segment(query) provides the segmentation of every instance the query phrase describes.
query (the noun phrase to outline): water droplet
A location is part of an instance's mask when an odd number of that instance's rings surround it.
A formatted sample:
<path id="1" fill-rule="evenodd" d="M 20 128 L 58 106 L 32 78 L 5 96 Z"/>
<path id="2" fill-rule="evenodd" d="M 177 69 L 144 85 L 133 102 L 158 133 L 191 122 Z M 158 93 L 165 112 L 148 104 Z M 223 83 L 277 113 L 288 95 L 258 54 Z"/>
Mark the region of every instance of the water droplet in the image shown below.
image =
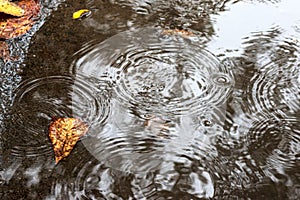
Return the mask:
<path id="1" fill-rule="evenodd" d="M 213 125 L 212 121 L 205 119 L 207 120 L 204 120 L 202 121 L 203 125 L 207 127 L 211 127 Z"/>
<path id="2" fill-rule="evenodd" d="M 212 77 L 214 83 L 219 86 L 227 87 L 232 85 L 232 82 L 229 77 L 225 74 L 213 74 Z"/>

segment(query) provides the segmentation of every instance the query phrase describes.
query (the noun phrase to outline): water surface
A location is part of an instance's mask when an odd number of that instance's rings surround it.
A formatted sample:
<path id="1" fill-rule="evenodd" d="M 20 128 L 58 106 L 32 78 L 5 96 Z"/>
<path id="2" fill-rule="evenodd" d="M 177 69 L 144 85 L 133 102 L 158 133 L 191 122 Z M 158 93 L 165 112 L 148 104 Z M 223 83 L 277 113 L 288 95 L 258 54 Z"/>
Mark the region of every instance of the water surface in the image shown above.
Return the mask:
<path id="1" fill-rule="evenodd" d="M 30 39 L 27 53 L 21 60 L 9 63 L 0 68 L 2 83 L 1 87 L 0 194 L 1 199 L 300 199 L 299 167 L 300 139 L 299 113 L 300 105 L 300 67 L 299 56 L 300 16 L 296 8 L 300 6 L 298 0 L 224 1 L 182 1 L 178 0 L 112 1 L 98 0 L 83 2 L 65 1 L 50 8 L 51 14 Z M 53 117 L 77 117 L 91 125 L 88 134 L 79 141 L 68 158 L 55 165 L 54 155 L 47 131 Z M 91 15 L 79 20 L 71 20 L 72 12 L 86 7 L 92 11 Z M 22 40 L 13 40 L 12 44 L 20 45 Z M 185 32 L 171 32 L 167 30 L 184 30 Z"/>

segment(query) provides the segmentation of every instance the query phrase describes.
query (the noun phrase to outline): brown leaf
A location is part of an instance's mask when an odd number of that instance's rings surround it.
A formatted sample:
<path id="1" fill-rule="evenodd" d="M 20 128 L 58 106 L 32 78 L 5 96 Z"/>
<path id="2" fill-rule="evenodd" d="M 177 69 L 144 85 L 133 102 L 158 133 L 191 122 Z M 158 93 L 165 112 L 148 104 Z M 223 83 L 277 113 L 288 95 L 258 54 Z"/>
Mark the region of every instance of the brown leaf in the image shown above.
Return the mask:
<path id="1" fill-rule="evenodd" d="M 187 37 L 194 36 L 194 34 L 192 32 L 184 30 L 176 29 L 165 29 L 167 30 L 163 30 L 162 34 L 167 35 L 179 35 L 183 37 Z"/>
<path id="2" fill-rule="evenodd" d="M 2 13 L 0 13 L 0 38 L 7 39 L 19 36 L 26 33 L 33 25 L 35 23 L 34 18 L 37 17 L 38 13 L 39 13 L 40 7 L 35 0 L 23 0 L 17 3 L 17 5 L 22 8 L 25 12 L 23 16 L 18 18 Z"/>
<path id="3" fill-rule="evenodd" d="M 80 120 L 81 119 L 71 118 L 58 118 L 51 123 L 49 127 L 49 136 L 52 142 L 54 150 L 55 156 L 56 164 L 62 159 L 68 156 L 79 139 L 82 136 L 88 131 L 88 125 Z"/>

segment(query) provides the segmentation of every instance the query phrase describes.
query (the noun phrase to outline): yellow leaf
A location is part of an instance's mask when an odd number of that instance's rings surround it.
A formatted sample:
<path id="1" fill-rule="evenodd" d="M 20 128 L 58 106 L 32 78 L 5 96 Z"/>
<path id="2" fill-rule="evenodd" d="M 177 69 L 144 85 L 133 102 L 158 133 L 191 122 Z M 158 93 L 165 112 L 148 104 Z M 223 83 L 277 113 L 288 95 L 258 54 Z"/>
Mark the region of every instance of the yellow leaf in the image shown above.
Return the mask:
<path id="1" fill-rule="evenodd" d="M 90 12 L 91 11 L 86 9 L 83 9 L 79 10 L 73 13 L 73 19 L 78 19 L 85 15 L 88 15 Z"/>
<path id="2" fill-rule="evenodd" d="M 49 136 L 53 145 L 53 147 L 55 155 L 56 164 L 62 159 L 68 156 L 79 139 L 82 136 L 88 131 L 88 125 L 80 120 L 81 119 L 71 118 L 58 118 L 51 123 L 49 127 Z"/>
<path id="3" fill-rule="evenodd" d="M 15 16 L 20 17 L 24 15 L 25 13 L 25 11 L 20 7 L 14 3 L 10 2 L 7 0 L 0 0 L 0 12 L 1 12 Z"/>

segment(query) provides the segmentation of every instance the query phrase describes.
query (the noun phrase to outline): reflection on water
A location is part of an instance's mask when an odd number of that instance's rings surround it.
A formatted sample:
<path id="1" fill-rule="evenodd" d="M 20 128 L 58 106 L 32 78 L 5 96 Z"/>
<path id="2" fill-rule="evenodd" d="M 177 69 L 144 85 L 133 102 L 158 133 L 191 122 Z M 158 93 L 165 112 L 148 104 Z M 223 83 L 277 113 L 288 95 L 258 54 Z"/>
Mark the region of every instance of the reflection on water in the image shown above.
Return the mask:
<path id="1" fill-rule="evenodd" d="M 112 81 L 114 92 L 111 99 L 111 115 L 102 130 L 96 129 L 92 127 L 91 136 L 82 142 L 97 160 L 103 160 L 111 167 L 122 171 L 137 172 L 149 172 L 161 169 L 165 164 L 170 165 L 174 162 L 183 163 L 190 162 L 195 158 L 199 159 L 204 156 L 206 152 L 212 151 L 212 154 L 217 154 L 208 144 L 212 142 L 215 135 L 222 134 L 221 124 L 224 120 L 226 109 L 226 102 L 234 83 L 232 74 L 230 71 L 231 65 L 220 62 L 210 53 L 201 47 L 201 43 L 192 42 L 178 35 L 165 35 L 161 29 L 145 28 L 123 32 L 112 37 L 99 44 L 93 45 L 85 49 L 85 55 L 79 58 L 72 68 L 71 72 L 98 79 L 106 79 Z"/>
<path id="2" fill-rule="evenodd" d="M 14 97 L 13 105 L 0 104 L 11 113 L 7 118 L 3 118 L 4 128 L 0 136 L 0 199 L 181 199 L 300 199 L 299 176 L 300 128 L 299 124 L 300 92 L 299 25 L 300 17 L 294 9 L 300 3 L 296 0 L 228 1 L 151 1 L 107 1 L 103 0 L 83 3 L 68 2 L 49 19 L 38 33 L 28 54 L 28 60 L 23 70 L 23 80 L 14 91 L 6 88 Z M 77 117 L 90 125 L 89 133 L 77 143 L 70 156 L 55 165 L 54 155 L 47 131 L 49 124 L 53 117 Z M 57 29 L 65 33 L 70 32 L 76 34 L 64 36 L 59 32 L 49 32 L 61 17 L 83 7 L 93 10 L 91 15 L 79 21 L 64 19 L 69 26 Z M 190 31 L 192 36 L 183 36 L 179 34 L 165 34 L 164 30 L 175 28 Z M 44 48 L 45 36 L 56 39 Z M 17 77 L 12 73 L 12 80 Z M 254 9 L 263 10 L 256 13 Z"/>
<path id="3" fill-rule="evenodd" d="M 162 29 L 146 28 L 123 32 L 112 37 L 99 44 L 95 41 L 96 45 L 89 44 L 91 47 L 85 47 L 85 55 L 79 58 L 70 71 L 74 73 L 96 78 L 101 79 L 111 79 L 110 81 L 116 85 L 115 89 L 117 101 L 121 102 L 137 109 L 152 112 L 168 112 L 173 115 L 182 114 L 186 112 L 199 112 L 199 109 L 205 110 L 207 106 L 222 105 L 226 100 L 229 94 L 233 81 L 232 73 L 230 69 L 231 66 L 226 66 L 219 62 L 212 54 L 201 47 L 201 43 L 196 43 L 183 38 L 181 36 L 165 35 Z"/>

